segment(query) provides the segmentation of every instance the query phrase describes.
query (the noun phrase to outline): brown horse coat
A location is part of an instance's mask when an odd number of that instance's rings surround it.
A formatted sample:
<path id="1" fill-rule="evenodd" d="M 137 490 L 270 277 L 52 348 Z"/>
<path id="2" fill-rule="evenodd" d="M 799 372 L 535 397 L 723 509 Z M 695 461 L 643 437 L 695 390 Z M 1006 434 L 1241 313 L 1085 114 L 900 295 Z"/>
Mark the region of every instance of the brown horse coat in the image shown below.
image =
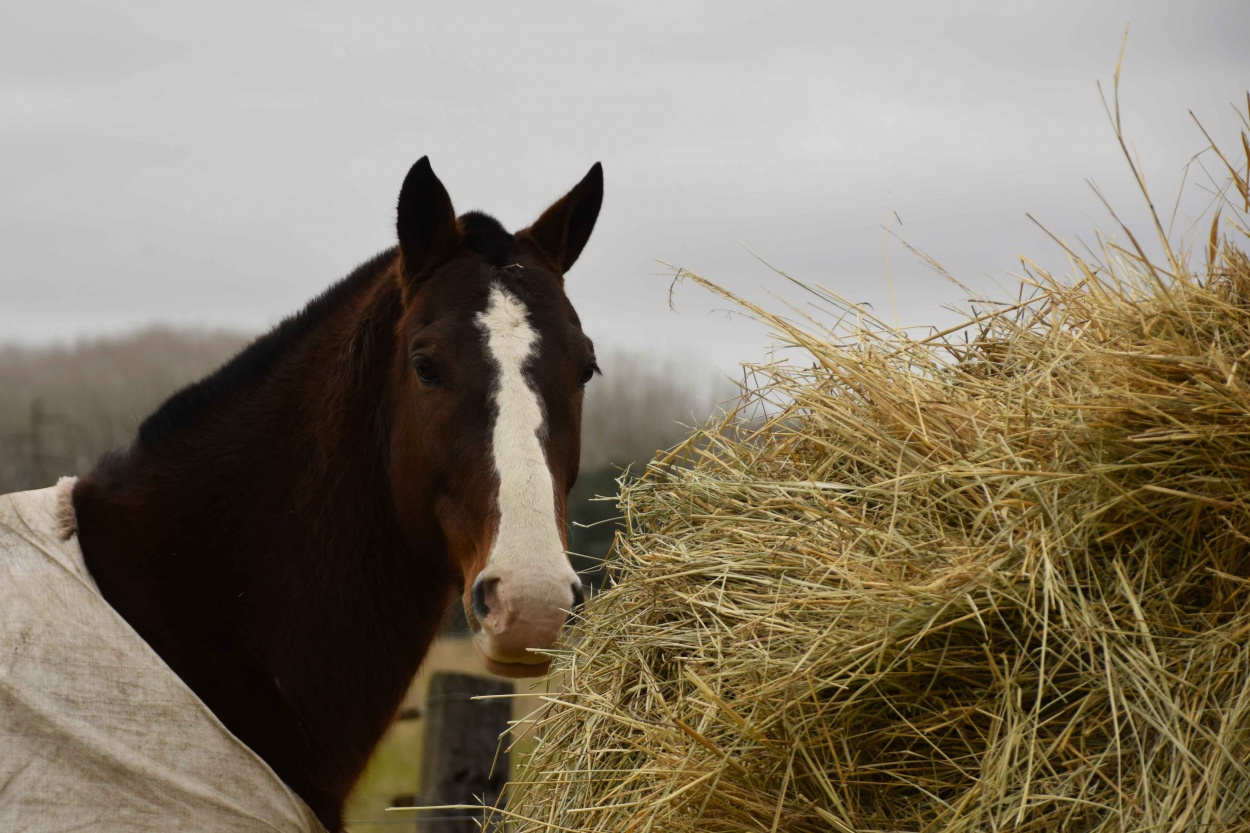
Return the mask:
<path id="1" fill-rule="evenodd" d="M 77 538 L 70 493 L 74 480 L 66 477 L 56 487 L 0 496 L 0 831 L 90 830 L 95 831 L 325 831 L 313 812 L 274 773 L 266 763 L 238 740 L 103 598 L 85 567 Z"/>

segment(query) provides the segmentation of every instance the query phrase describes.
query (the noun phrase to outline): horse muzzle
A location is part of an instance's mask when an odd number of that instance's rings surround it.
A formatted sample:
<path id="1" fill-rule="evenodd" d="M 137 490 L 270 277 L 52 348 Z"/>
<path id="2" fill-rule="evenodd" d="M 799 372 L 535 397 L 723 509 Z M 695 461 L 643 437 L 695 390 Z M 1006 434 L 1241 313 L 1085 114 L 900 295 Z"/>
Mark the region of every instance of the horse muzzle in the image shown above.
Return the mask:
<path id="1" fill-rule="evenodd" d="M 583 602 L 584 594 L 581 582 L 568 566 L 562 573 L 537 582 L 534 577 L 493 575 L 488 569 L 474 581 L 470 594 L 470 622 L 474 626 L 474 644 L 488 672 L 507 677 L 532 677 L 545 675 L 550 665 L 550 657 L 542 652 L 555 646 L 572 614 Z"/>

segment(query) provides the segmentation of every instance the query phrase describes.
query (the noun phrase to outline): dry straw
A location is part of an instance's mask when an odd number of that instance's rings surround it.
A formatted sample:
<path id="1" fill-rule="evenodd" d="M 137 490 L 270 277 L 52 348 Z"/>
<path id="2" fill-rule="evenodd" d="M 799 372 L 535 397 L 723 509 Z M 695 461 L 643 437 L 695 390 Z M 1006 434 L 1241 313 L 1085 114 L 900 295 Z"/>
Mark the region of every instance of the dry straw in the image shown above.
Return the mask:
<path id="1" fill-rule="evenodd" d="M 724 422 L 698 431 L 682 448 L 656 461 L 621 496 L 629 530 L 617 543 L 614 586 L 590 604 L 576 644 L 560 655 L 568 687 L 534 718 L 536 747 L 518 774 L 507 815 L 520 831 L 1218 831 L 1250 829 L 1250 266 L 1246 253 L 1247 172 L 1218 156 L 1234 180 L 1199 252 L 1175 251 L 1157 225 L 1163 256 L 1150 259 L 1127 228 L 1124 247 L 1106 242 L 1097 260 L 1072 256 L 1075 277 L 1064 282 L 1032 266 L 1023 281 L 1027 300 L 991 308 L 955 331 L 919 340 L 859 312 L 855 325 L 830 334 L 743 303 L 807 358 L 753 369 L 761 383 Z M 828 304 L 841 303 L 823 288 L 807 287 Z M 747 420 L 764 402 L 772 416 Z"/>

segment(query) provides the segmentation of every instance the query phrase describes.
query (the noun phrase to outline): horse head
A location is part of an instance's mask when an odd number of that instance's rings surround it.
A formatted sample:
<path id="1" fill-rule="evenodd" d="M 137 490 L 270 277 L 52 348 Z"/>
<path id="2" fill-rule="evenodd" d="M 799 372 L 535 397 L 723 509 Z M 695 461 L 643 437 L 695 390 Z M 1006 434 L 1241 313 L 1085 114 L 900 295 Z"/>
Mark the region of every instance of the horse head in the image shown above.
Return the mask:
<path id="1" fill-rule="evenodd" d="M 392 495 L 401 525 L 415 548 L 427 551 L 432 540 L 440 543 L 450 570 L 463 578 L 463 599 L 479 654 L 488 670 L 510 677 L 545 674 L 550 658 L 536 652 L 554 645 L 571 611 L 582 602 L 582 586 L 566 555 L 566 505 L 579 468 L 583 390 L 597 371 L 594 350 L 564 290 L 564 274 L 574 264 L 592 232 L 602 201 L 602 168 L 597 163 L 582 181 L 527 228 L 510 234 L 492 217 L 474 212 L 457 217 L 447 192 L 424 157 L 411 168 L 400 191 L 397 223 L 403 308 L 394 366 L 389 458 Z"/>

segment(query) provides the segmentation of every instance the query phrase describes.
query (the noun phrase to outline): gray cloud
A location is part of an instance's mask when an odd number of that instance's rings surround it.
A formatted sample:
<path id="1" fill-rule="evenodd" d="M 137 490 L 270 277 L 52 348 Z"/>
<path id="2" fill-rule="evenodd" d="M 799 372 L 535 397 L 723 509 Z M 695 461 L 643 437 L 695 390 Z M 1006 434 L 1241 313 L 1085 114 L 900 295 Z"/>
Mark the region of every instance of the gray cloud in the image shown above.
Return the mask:
<path id="1" fill-rule="evenodd" d="M 1250 7 L 1227 2 L 975 2 L 458 4 L 431 16 L 416 4 L 29 4 L 0 13 L 0 340 L 49 341 L 152 322 L 260 327 L 276 320 L 391 241 L 395 193 L 410 162 L 428 153 L 460 209 L 483 208 L 519 228 L 601 159 L 607 170 L 607 199 L 596 236 L 571 277 L 571 294 L 598 341 L 677 350 L 723 367 L 761 354 L 767 339 L 758 330 L 710 312 L 725 305 L 685 286 L 676 292 L 678 313 L 669 312 L 668 278 L 656 259 L 684 265 L 754 298 L 792 291 L 743 247 L 798 276 L 816 280 L 910 323 L 943 321 L 940 306 L 962 296 L 895 243 L 889 252 L 889 293 L 882 226 L 888 223 L 979 291 L 1003 283 L 1022 252 L 1062 267 L 1062 253 L 1023 216 L 1027 210 L 1066 238 L 1111 225 L 1084 183 L 1092 177 L 1129 219 L 1142 215 L 1093 82 L 1109 83 L 1125 24 L 1132 23 L 1121 91 L 1125 122 L 1161 205 L 1171 205 L 1183 164 L 1205 145 L 1185 111 L 1199 112 L 1217 135 L 1236 136 L 1228 103 L 1241 101 L 1250 75 L 1243 44 Z M 1177 228 L 1193 220 L 1204 200 L 1192 191 Z"/>

